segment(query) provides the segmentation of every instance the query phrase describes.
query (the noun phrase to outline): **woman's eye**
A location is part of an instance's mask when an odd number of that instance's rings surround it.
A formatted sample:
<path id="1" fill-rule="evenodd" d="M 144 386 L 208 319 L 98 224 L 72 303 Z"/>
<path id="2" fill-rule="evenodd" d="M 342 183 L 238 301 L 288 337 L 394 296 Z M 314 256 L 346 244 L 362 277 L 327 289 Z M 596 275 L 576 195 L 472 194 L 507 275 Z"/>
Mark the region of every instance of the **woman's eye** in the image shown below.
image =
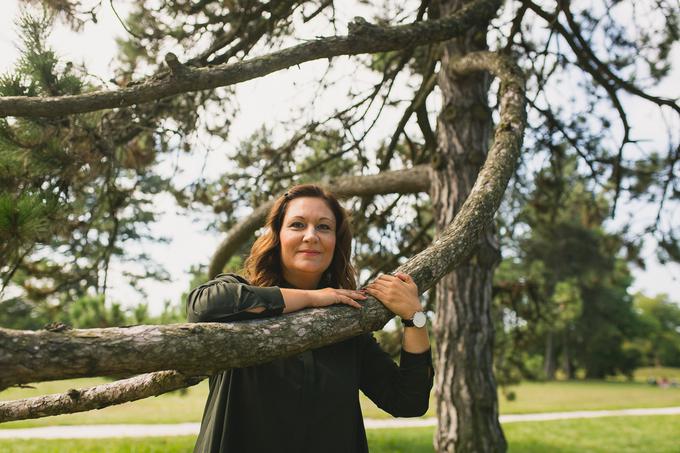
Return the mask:
<path id="1" fill-rule="evenodd" d="M 321 224 L 316 227 L 319 229 L 325 230 L 329 230 L 331 229 L 329 225 L 325 224 Z"/>
<path id="2" fill-rule="evenodd" d="M 304 226 L 302 222 L 294 222 L 289 225 L 293 228 L 303 228 Z"/>

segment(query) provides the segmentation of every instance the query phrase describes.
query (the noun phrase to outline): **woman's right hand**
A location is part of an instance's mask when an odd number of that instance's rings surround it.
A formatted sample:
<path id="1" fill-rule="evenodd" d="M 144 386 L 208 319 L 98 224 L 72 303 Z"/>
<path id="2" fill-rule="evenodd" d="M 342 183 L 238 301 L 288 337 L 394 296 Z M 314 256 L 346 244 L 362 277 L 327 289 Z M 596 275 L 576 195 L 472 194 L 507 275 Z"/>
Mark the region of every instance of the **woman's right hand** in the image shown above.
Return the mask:
<path id="1" fill-rule="evenodd" d="M 366 300 L 367 296 L 360 291 L 356 290 L 338 289 L 329 287 L 324 289 L 309 291 L 313 294 L 311 307 L 323 307 L 341 303 L 360 309 L 362 306 L 355 300 Z"/>

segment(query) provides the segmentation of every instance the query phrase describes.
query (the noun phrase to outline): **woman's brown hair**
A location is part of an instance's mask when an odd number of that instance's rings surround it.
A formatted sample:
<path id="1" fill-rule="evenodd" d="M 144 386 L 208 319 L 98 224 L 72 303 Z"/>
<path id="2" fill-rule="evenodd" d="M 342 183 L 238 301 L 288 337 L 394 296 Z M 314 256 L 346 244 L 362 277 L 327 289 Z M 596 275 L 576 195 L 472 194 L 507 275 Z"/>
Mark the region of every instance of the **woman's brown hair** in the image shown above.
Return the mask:
<path id="1" fill-rule="evenodd" d="M 334 214 L 336 222 L 336 242 L 332 262 L 324 273 L 320 282 L 320 286 L 346 289 L 356 289 L 355 271 L 350 261 L 352 236 L 347 213 L 333 194 L 316 185 L 306 184 L 294 186 L 276 200 L 268 214 L 266 222 L 266 231 L 254 242 L 249 257 L 245 260 L 244 269 L 245 276 L 253 286 L 275 286 L 284 284 L 281 265 L 279 236 L 286 210 L 290 201 L 296 198 L 306 197 L 319 198 L 325 201 Z"/>

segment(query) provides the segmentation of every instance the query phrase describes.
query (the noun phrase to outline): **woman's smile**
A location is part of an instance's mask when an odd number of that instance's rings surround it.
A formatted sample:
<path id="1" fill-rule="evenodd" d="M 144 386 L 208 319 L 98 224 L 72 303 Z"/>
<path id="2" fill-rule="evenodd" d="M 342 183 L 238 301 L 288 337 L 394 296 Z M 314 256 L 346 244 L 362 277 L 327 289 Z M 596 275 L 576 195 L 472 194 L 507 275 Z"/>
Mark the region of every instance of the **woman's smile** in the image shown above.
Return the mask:
<path id="1" fill-rule="evenodd" d="M 303 250 L 298 253 L 301 253 L 307 256 L 316 256 L 321 254 L 321 252 L 312 250 Z"/>

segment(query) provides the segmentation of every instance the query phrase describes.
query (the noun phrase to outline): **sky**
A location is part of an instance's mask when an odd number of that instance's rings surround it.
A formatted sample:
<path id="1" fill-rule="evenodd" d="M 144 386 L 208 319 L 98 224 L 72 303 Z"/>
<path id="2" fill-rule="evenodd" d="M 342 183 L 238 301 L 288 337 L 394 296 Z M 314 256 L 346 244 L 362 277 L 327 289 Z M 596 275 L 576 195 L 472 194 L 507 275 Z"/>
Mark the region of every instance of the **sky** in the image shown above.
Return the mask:
<path id="1" fill-rule="evenodd" d="M 236 94 L 240 107 L 239 116 L 231 128 L 230 143 L 212 143 L 209 137 L 199 138 L 196 145 L 203 148 L 205 159 L 190 160 L 179 153 L 172 165 L 183 170 L 179 177 L 188 182 L 195 178 L 215 176 L 229 164 L 225 156 L 235 145 L 265 124 L 285 123 L 291 106 L 311 101 L 312 97 L 308 88 L 314 79 L 322 74 L 327 66 L 322 62 L 312 62 L 238 85 Z M 165 207 L 153 231 L 170 239 L 170 244 L 141 244 L 142 249 L 165 266 L 171 276 L 171 282 L 148 282 L 142 285 L 150 296 L 147 302 L 153 314 L 159 312 L 165 300 L 177 301 L 182 293 L 188 289 L 189 279 L 188 270 L 193 264 L 207 264 L 216 247 L 222 239 L 222 235 L 205 228 L 210 219 L 205 213 L 189 216 L 176 212 L 169 198 L 158 202 Z M 75 34 L 63 26 L 56 26 L 50 40 L 52 47 L 65 59 L 77 63 L 84 62 L 91 73 L 107 81 L 112 75 L 110 64 L 116 52 L 115 36 L 124 36 L 125 31 L 114 15 L 108 2 L 104 2 L 99 12 L 97 25 L 88 23 L 82 33 Z M 641 291 L 651 295 L 663 292 L 677 296 L 680 292 L 680 268 L 675 265 L 662 266 L 650 258 L 646 270 L 633 268 L 635 281 L 631 291 Z M 3 13 L 0 17 L 0 73 L 10 70 L 18 55 L 15 21 L 19 12 L 17 0 L 3 0 Z M 122 271 L 130 264 L 114 263 L 110 272 L 110 297 L 131 306 L 142 301 L 141 296 L 128 286 L 122 276 Z M 633 99 L 632 120 L 640 136 L 654 136 L 659 123 L 654 105 Z M 341 83 L 350 83 L 347 74 L 352 74 L 352 60 L 344 57 L 339 64 L 341 73 L 344 65 L 345 75 L 340 75 Z M 615 223 L 623 222 L 630 215 L 645 215 L 646 210 L 627 210 L 623 208 Z M 315 115 L 324 109 L 324 105 L 313 105 L 309 115 Z M 125 2 L 117 9 L 120 16 L 125 17 Z M 648 245 L 645 253 L 651 257 L 654 251 Z M 351 83 L 358 83 L 355 75 Z M 339 98 L 335 105 L 343 105 Z M 680 94 L 675 88 L 675 96 Z"/>

